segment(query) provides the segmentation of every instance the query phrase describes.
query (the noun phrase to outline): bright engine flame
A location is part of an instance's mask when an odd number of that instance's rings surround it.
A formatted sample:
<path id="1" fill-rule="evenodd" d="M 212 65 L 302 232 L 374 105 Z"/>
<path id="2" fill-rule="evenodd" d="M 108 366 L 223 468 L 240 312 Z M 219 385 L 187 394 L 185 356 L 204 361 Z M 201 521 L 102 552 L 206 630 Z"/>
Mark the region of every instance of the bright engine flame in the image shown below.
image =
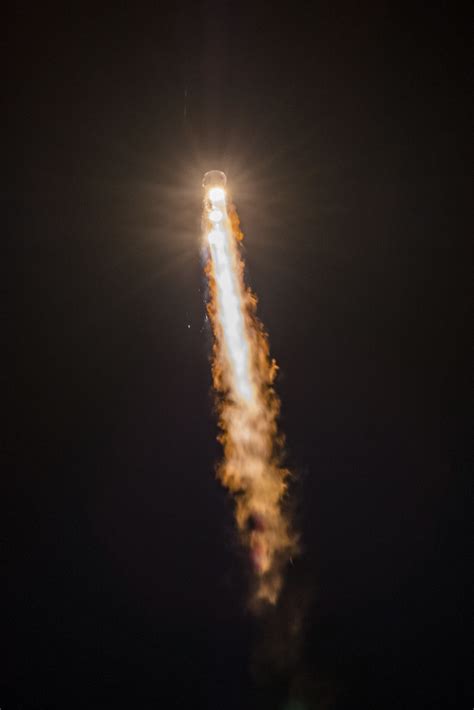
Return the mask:
<path id="1" fill-rule="evenodd" d="M 282 510 L 282 499 L 286 490 L 288 471 L 279 466 L 279 441 L 276 422 L 279 410 L 279 402 L 272 385 L 276 372 L 276 363 L 269 358 L 268 343 L 261 325 L 255 316 L 256 297 L 243 285 L 243 265 L 238 248 L 238 239 L 242 238 L 235 209 L 227 207 L 227 194 L 223 187 L 210 184 L 206 192 L 204 211 L 204 236 L 209 247 L 211 258 L 207 271 L 211 288 L 211 299 L 209 307 L 215 338 L 213 369 L 214 387 L 220 395 L 218 400 L 221 434 L 219 438 L 224 447 L 224 459 L 217 473 L 223 483 L 236 497 L 236 518 L 244 543 L 249 548 L 251 561 L 256 577 L 255 601 L 265 600 L 275 604 L 281 587 L 283 567 L 297 548 L 296 537 L 290 531 L 288 521 Z M 210 175 L 224 175 L 214 170 Z"/>
<path id="2" fill-rule="evenodd" d="M 214 188 L 209 191 L 209 198 L 211 202 L 211 209 L 208 214 L 209 218 L 215 225 L 208 236 L 214 266 L 215 278 L 217 289 L 217 301 L 219 305 L 220 320 L 224 333 L 224 340 L 227 351 L 227 355 L 230 361 L 235 390 L 239 397 L 249 402 L 252 396 L 252 386 L 250 377 L 249 356 L 249 350 L 246 338 L 242 304 L 238 280 L 236 276 L 235 260 L 232 248 L 232 237 L 231 226 L 223 203 L 225 199 L 225 192 L 220 188 Z M 215 209 L 217 201 L 221 209 Z"/>

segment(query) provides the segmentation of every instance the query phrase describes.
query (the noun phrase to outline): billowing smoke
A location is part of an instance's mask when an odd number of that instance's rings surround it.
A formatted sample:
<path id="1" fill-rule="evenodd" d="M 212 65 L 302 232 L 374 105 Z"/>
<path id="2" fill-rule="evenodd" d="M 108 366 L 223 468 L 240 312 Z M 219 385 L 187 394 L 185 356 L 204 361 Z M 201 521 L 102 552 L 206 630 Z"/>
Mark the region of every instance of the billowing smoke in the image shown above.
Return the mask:
<path id="1" fill-rule="evenodd" d="M 206 268 L 211 296 L 208 309 L 214 332 L 213 365 L 213 382 L 216 394 L 220 431 L 219 438 L 225 454 L 218 470 L 219 479 L 234 496 L 236 520 L 243 544 L 247 547 L 255 581 L 253 600 L 256 605 L 262 602 L 276 603 L 282 584 L 284 567 L 297 549 L 297 540 L 284 511 L 289 471 L 281 466 L 282 438 L 276 427 L 280 404 L 273 385 L 277 369 L 275 361 L 270 358 L 267 336 L 256 316 L 256 297 L 244 284 L 244 267 L 239 247 L 242 237 L 237 214 L 233 206 L 228 204 L 225 174 L 212 170 L 204 179 L 205 196 L 203 219 L 203 234 L 210 256 Z"/>

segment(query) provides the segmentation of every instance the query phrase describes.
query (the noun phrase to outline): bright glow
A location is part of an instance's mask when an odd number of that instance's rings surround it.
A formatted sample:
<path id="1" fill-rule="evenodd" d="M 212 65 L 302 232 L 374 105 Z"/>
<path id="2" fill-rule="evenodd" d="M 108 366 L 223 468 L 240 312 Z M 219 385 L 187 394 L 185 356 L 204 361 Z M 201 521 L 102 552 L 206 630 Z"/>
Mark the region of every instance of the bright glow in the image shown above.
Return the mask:
<path id="1" fill-rule="evenodd" d="M 215 227 L 208 235 L 214 267 L 220 318 L 227 352 L 231 364 L 233 379 L 238 395 L 247 401 L 251 399 L 252 391 L 250 376 L 249 349 L 246 337 L 240 289 L 235 272 L 232 245 L 233 236 L 228 227 Z"/>
<path id="2" fill-rule="evenodd" d="M 211 200 L 213 203 L 225 201 L 225 190 L 219 187 L 214 187 L 209 190 L 209 196 Z"/>
<path id="3" fill-rule="evenodd" d="M 210 295 L 209 313 L 215 337 L 213 356 L 213 381 L 218 397 L 220 440 L 224 448 L 224 459 L 218 470 L 218 476 L 226 487 L 236 495 L 235 516 L 242 540 L 249 550 L 249 558 L 256 577 L 254 601 L 257 606 L 260 602 L 276 603 L 282 585 L 284 565 L 297 552 L 297 538 L 282 507 L 282 500 L 286 490 L 288 471 L 280 466 L 278 456 L 281 440 L 278 436 L 277 418 L 280 405 L 272 386 L 277 367 L 269 356 L 268 343 L 261 325 L 254 315 L 256 299 L 243 282 L 244 267 L 238 246 L 242 236 L 237 215 L 233 206 L 227 210 L 225 190 L 212 179 L 204 204 L 203 223 L 211 261 L 206 270 L 209 279 Z"/>
<path id="4" fill-rule="evenodd" d="M 216 223 L 221 221 L 223 217 L 223 214 L 221 210 L 217 209 L 213 209 L 209 214 L 209 218 L 212 222 Z"/>

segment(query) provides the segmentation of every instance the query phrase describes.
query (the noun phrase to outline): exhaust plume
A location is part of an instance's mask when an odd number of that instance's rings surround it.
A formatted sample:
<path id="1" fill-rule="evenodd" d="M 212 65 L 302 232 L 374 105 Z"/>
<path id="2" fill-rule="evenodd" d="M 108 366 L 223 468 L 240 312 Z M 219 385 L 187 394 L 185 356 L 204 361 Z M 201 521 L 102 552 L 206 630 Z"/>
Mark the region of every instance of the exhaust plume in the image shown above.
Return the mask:
<path id="1" fill-rule="evenodd" d="M 220 427 L 219 439 L 225 454 L 218 470 L 218 477 L 235 498 L 235 517 L 243 544 L 248 550 L 255 581 L 254 604 L 265 601 L 275 605 L 281 588 L 284 567 L 297 549 L 297 540 L 283 509 L 289 471 L 281 466 L 282 437 L 278 434 L 277 421 L 280 404 L 273 387 L 277 366 L 270 357 L 267 337 L 256 315 L 256 296 L 244 285 L 244 266 L 239 248 L 243 236 L 235 208 L 228 203 L 225 174 L 219 171 L 205 173 L 203 184 L 205 191 L 203 218 L 203 237 L 209 253 L 206 269 L 211 294 L 208 309 L 214 335 L 212 370 Z"/>

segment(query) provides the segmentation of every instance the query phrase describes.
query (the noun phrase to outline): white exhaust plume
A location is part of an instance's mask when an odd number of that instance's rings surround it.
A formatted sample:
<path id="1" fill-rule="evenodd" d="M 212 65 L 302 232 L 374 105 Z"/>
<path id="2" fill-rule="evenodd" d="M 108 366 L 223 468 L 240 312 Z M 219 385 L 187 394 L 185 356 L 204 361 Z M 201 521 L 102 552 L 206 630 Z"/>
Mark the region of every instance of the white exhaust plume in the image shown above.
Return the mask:
<path id="1" fill-rule="evenodd" d="M 224 458 L 218 470 L 219 479 L 235 495 L 237 524 L 244 544 L 248 547 L 255 578 L 254 603 L 263 602 L 276 603 L 281 588 L 283 571 L 287 562 L 297 550 L 297 539 L 282 508 L 289 472 L 280 466 L 282 439 L 277 430 L 279 401 L 272 386 L 278 366 L 269 356 L 268 341 L 261 325 L 255 316 L 256 298 L 244 285 L 243 266 L 238 244 L 242 237 L 236 212 L 228 202 L 225 174 L 219 171 L 211 171 L 204 176 L 203 186 L 205 190 L 203 222 L 203 235 L 209 248 L 210 258 L 206 269 L 210 285 L 211 298 L 208 308 L 214 332 L 213 380 L 217 398 L 221 434 L 219 438 L 224 448 Z"/>

